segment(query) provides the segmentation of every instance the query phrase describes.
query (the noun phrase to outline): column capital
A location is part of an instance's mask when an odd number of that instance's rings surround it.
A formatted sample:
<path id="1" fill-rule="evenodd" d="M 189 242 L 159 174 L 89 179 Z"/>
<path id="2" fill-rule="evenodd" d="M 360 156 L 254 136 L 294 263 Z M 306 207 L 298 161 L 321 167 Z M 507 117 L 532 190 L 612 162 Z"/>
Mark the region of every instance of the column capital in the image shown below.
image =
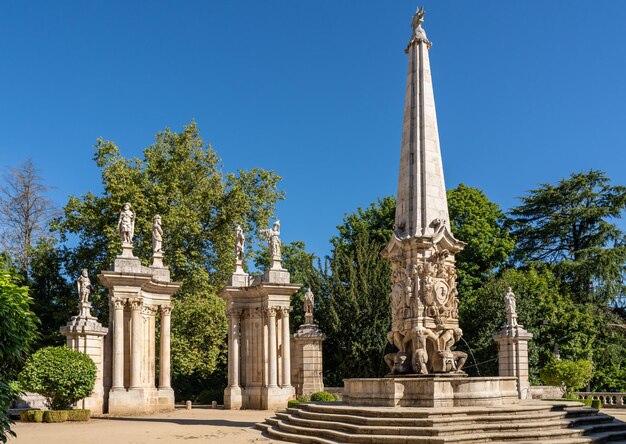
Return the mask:
<path id="1" fill-rule="evenodd" d="M 159 306 L 159 310 L 161 314 L 161 315 L 165 315 L 169 316 L 170 315 L 173 308 L 171 304 L 167 305 L 164 304 Z"/>
<path id="2" fill-rule="evenodd" d="M 282 306 L 284 307 L 279 307 L 278 309 L 282 317 L 288 317 L 290 312 L 294 311 L 293 310 L 293 308 L 289 306 Z"/>
<path id="3" fill-rule="evenodd" d="M 244 311 L 240 309 L 236 309 L 230 308 L 231 309 L 227 309 L 227 317 L 239 319 L 242 315 Z"/>
<path id="4" fill-rule="evenodd" d="M 263 312 L 266 316 L 271 317 L 276 317 L 277 312 L 279 308 L 280 307 L 276 307 L 272 306 L 273 307 L 265 307 L 263 310 Z"/>
<path id="5" fill-rule="evenodd" d="M 124 298 L 117 297 L 112 297 L 110 300 L 110 302 L 111 306 L 115 309 L 119 309 L 124 307 L 125 303 L 126 302 Z"/>
<path id="6" fill-rule="evenodd" d="M 155 315 L 158 310 L 158 307 L 149 305 L 143 305 L 141 309 L 143 315 Z"/>
<path id="7" fill-rule="evenodd" d="M 135 299 L 131 299 L 129 300 L 131 308 L 133 311 L 142 309 L 143 305 L 143 300 L 139 298 Z"/>

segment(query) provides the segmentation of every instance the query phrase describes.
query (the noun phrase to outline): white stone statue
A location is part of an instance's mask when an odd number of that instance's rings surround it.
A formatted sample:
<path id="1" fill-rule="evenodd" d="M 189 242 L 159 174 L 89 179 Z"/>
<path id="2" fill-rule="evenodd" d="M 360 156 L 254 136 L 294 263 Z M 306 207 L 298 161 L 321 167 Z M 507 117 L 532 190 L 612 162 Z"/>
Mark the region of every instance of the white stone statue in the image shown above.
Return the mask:
<path id="1" fill-rule="evenodd" d="M 239 224 L 238 224 L 236 228 L 236 263 L 239 264 L 243 263 L 244 256 L 245 236 L 243 230 Z"/>
<path id="2" fill-rule="evenodd" d="M 161 218 L 159 214 L 154 217 L 154 221 L 152 229 L 152 239 L 153 253 L 158 253 L 162 251 L 162 240 L 163 232 L 161 224 Z"/>
<path id="3" fill-rule="evenodd" d="M 264 230 L 261 232 L 266 235 L 270 254 L 270 262 L 272 263 L 281 262 L 281 242 L 279 237 L 280 233 L 280 221 L 276 220 L 273 225 L 273 228 Z"/>
<path id="4" fill-rule="evenodd" d="M 89 296 L 92 290 L 92 286 L 89 278 L 87 269 L 83 269 L 81 275 L 77 281 L 78 294 L 80 298 L 81 303 L 88 303 Z"/>
<path id="5" fill-rule="evenodd" d="M 132 244 L 132 240 L 134 235 L 135 217 L 134 213 L 130 210 L 131 204 L 129 203 L 125 203 L 122 211 L 120 212 L 118 224 L 118 230 L 122 240 L 122 243 L 127 245 Z"/>
<path id="6" fill-rule="evenodd" d="M 308 288 L 305 294 L 304 306 L 305 316 L 305 322 L 308 324 L 313 324 L 314 299 L 314 295 L 311 289 L 312 288 Z"/>
<path id="7" fill-rule="evenodd" d="M 508 286 L 507 292 L 505 296 L 505 302 L 507 321 L 507 326 L 514 327 L 518 325 L 517 323 L 516 302 L 516 295 L 512 292 L 512 288 Z"/>

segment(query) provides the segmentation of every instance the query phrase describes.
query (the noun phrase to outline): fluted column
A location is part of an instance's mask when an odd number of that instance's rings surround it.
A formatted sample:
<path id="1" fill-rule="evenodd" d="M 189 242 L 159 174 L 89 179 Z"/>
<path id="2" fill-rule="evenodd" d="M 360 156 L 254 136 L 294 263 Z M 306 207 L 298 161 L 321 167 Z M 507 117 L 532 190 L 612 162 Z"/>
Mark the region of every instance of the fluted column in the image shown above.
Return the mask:
<path id="1" fill-rule="evenodd" d="M 231 387 L 239 387 L 240 379 L 239 373 L 240 367 L 240 323 L 241 311 L 232 311 L 230 314 L 231 319 L 230 323 L 232 340 L 232 366 L 231 368 L 232 374 Z"/>
<path id="2" fill-rule="evenodd" d="M 160 334 L 160 355 L 159 378 L 159 389 L 167 389 L 171 388 L 171 363 L 170 359 L 171 353 L 170 347 L 171 339 L 170 335 L 171 321 L 171 312 L 172 308 L 171 305 L 161 305 L 160 308 L 161 317 Z"/>
<path id="3" fill-rule="evenodd" d="M 137 388 L 141 387 L 141 381 L 140 377 L 141 367 L 141 350 L 142 330 L 141 309 L 143 303 L 141 299 L 135 299 L 131 301 L 131 361 L 130 382 L 130 388 Z"/>
<path id="4" fill-rule="evenodd" d="M 111 307 L 113 310 L 113 330 L 112 353 L 112 389 L 120 389 L 124 388 L 124 303 L 122 298 L 111 298 Z"/>
<path id="5" fill-rule="evenodd" d="M 291 386 L 291 370 L 290 365 L 291 361 L 290 352 L 290 341 L 289 318 L 290 307 L 283 307 L 281 311 L 282 331 L 282 386 L 287 387 Z"/>
<path id="6" fill-rule="evenodd" d="M 277 387 L 277 348 L 276 325 L 276 309 L 271 306 L 268 310 L 268 318 L 269 332 L 268 337 L 269 347 L 269 380 L 268 387 Z"/>

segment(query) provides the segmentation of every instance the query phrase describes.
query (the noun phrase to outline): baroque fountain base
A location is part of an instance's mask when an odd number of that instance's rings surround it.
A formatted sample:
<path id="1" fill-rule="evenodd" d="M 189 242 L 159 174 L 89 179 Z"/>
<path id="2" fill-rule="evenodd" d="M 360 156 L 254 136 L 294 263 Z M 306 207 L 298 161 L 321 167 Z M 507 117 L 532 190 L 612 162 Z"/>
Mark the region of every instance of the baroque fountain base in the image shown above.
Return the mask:
<path id="1" fill-rule="evenodd" d="M 459 407 L 482 406 L 499 406 L 519 403 L 516 377 L 475 377 L 440 375 L 430 375 L 417 378 L 413 377 L 359 378 L 344 379 L 343 401 L 351 406 L 408 407 Z"/>

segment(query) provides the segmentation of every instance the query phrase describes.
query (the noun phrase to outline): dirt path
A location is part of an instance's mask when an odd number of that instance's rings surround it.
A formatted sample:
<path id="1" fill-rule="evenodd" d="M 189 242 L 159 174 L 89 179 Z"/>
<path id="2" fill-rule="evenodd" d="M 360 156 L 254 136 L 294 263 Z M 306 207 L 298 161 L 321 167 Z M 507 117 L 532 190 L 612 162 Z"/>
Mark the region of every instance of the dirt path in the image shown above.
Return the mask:
<path id="1" fill-rule="evenodd" d="M 158 443 L 163 444 L 175 441 L 191 441 L 195 440 L 220 444 L 279 443 L 275 440 L 266 438 L 254 428 L 254 424 L 272 416 L 274 412 L 262 411 L 233 411 L 198 407 L 191 410 L 177 409 L 175 412 L 135 417 L 93 419 L 88 422 L 69 422 L 57 424 L 27 423 L 17 422 L 12 429 L 18 434 L 17 438 L 10 439 L 8 443 L 23 444 L 79 444 Z"/>

